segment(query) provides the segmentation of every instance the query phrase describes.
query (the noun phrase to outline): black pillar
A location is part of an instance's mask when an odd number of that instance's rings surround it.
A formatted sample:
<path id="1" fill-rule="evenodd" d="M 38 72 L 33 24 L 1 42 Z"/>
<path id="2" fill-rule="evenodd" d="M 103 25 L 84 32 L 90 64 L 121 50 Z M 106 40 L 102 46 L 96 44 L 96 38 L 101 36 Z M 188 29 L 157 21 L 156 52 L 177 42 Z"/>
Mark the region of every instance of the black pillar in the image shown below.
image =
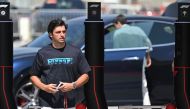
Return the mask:
<path id="1" fill-rule="evenodd" d="M 101 4 L 98 2 L 89 2 L 88 5 L 88 20 L 87 18 L 84 24 L 85 24 L 85 55 L 89 64 L 90 64 L 92 71 L 88 73 L 90 78 L 89 81 L 85 87 L 85 92 L 87 103 L 87 108 L 90 109 L 107 109 L 107 104 L 105 99 L 104 90 L 104 23 L 102 19 L 101 18 L 101 12 L 100 7 L 101 9 Z"/>
<path id="2" fill-rule="evenodd" d="M 13 94 L 13 88 L 12 90 L 13 84 L 13 47 L 13 24 L 12 20 L 9 19 L 9 3 L 5 2 L 0 2 L 0 109 L 15 109 L 17 108 L 15 102 Z"/>
<path id="3" fill-rule="evenodd" d="M 176 23 L 175 24 L 176 34 L 175 53 L 175 68 L 174 83 L 174 87 L 176 104 L 178 109 L 190 109 L 190 3 L 179 3 L 178 6 L 178 19 Z"/>

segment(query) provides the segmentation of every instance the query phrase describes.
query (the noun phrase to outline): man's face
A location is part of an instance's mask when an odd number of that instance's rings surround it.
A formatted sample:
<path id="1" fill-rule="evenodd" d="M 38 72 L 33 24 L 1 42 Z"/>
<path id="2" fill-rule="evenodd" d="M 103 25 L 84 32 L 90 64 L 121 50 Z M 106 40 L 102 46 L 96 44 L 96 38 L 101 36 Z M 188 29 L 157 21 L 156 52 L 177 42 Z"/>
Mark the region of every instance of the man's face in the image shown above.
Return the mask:
<path id="1" fill-rule="evenodd" d="M 65 26 L 56 26 L 58 27 L 54 27 L 56 28 L 54 29 L 52 34 L 51 35 L 52 41 L 60 43 L 65 43 L 66 35 L 66 31 Z"/>

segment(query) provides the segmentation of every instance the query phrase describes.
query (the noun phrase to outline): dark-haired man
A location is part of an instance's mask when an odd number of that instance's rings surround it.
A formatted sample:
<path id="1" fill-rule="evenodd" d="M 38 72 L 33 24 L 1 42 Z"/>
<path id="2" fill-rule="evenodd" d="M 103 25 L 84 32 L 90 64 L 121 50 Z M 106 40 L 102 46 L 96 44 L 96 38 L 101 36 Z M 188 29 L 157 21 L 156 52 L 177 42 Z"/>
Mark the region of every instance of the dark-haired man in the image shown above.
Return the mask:
<path id="1" fill-rule="evenodd" d="M 80 103 L 84 101 L 84 94 L 82 86 L 87 82 L 89 78 L 88 73 L 91 70 L 87 62 L 80 49 L 77 48 L 66 43 L 66 38 L 67 26 L 63 20 L 59 19 L 55 19 L 50 22 L 48 26 L 48 30 L 49 36 L 52 41 L 53 42 L 49 45 L 39 50 L 36 56 L 30 73 L 31 77 L 30 78 L 33 84 L 39 88 L 40 90 L 39 94 L 40 106 L 46 107 L 59 108 L 64 108 L 73 107 Z M 59 88 L 58 86 L 59 83 Z"/>
<path id="2" fill-rule="evenodd" d="M 119 15 L 114 19 L 113 23 L 116 29 L 113 36 L 113 48 L 122 48 L 139 47 L 148 47 L 147 51 L 146 52 L 146 57 L 145 57 L 142 72 L 142 87 L 143 101 L 143 105 L 151 105 L 147 88 L 147 83 L 145 75 L 145 67 L 150 67 L 151 65 L 151 59 L 149 53 L 152 49 L 152 44 L 150 40 L 147 36 L 142 29 L 136 26 L 132 26 L 125 23 L 127 23 L 127 20 L 125 16 L 123 15 Z"/>

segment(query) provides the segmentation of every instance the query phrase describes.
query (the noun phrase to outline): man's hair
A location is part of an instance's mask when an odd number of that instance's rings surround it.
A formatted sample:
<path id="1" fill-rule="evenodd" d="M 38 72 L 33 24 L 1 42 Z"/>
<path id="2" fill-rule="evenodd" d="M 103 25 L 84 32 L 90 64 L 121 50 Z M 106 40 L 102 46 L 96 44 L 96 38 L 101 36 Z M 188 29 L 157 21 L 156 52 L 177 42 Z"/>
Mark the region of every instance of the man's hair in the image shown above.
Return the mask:
<path id="1" fill-rule="evenodd" d="M 125 24 L 127 19 L 126 18 L 124 15 L 121 14 L 119 15 L 114 19 L 113 23 L 117 23 L 120 22 L 121 24 Z"/>
<path id="2" fill-rule="evenodd" d="M 55 20 L 51 20 L 49 24 L 47 29 L 49 36 L 49 37 L 51 40 L 50 33 L 53 33 L 53 30 L 58 26 L 65 26 L 66 31 L 68 26 L 67 25 L 63 20 L 59 19 L 53 19 Z"/>

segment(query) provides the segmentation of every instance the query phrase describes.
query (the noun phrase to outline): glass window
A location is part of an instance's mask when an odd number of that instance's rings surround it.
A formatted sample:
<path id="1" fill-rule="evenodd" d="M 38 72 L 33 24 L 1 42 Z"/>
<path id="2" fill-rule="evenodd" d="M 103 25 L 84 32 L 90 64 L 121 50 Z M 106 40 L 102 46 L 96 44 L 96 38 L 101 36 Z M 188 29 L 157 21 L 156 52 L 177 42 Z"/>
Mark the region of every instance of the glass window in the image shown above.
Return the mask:
<path id="1" fill-rule="evenodd" d="M 153 21 L 136 21 L 134 22 L 130 22 L 130 25 L 137 26 L 141 28 L 145 33 L 148 37 L 149 35 L 150 34 L 153 23 Z"/>
<path id="2" fill-rule="evenodd" d="M 146 21 L 139 21 L 137 22 L 133 22 L 132 25 L 139 26 L 140 28 L 144 30 L 144 31 L 147 35 L 151 41 L 153 45 L 157 44 L 161 44 L 170 43 L 175 41 L 175 29 L 173 24 L 171 24 L 163 22 Z"/>
<path id="3" fill-rule="evenodd" d="M 175 41 L 175 29 L 173 25 L 171 24 L 167 24 L 163 23 L 155 22 L 153 26 L 149 35 L 149 37 L 152 42 L 152 44 L 161 44 L 170 43 Z"/>
<path id="4" fill-rule="evenodd" d="M 107 49 L 109 49 L 113 48 L 113 35 L 115 30 L 109 32 L 105 35 L 104 40 L 105 40 L 104 43 L 104 47 Z M 112 25 L 112 27 L 113 27 L 113 26 Z"/>
<path id="5" fill-rule="evenodd" d="M 84 25 L 84 21 L 81 20 L 80 22 L 76 21 L 72 21 L 72 19 L 69 23 L 68 21 L 69 26 L 68 24 L 68 29 L 67 34 L 66 41 L 72 44 L 73 45 L 78 46 L 76 47 L 81 47 L 84 43 L 84 38 L 85 32 L 84 27 L 85 29 Z"/>
<path id="6" fill-rule="evenodd" d="M 110 26 L 106 28 L 105 43 L 105 48 L 127 48 L 136 47 L 140 47 L 144 46 L 145 43 L 146 45 L 144 38 L 143 37 L 147 35 L 147 37 L 149 33 L 150 35 L 151 26 L 152 24 L 151 23 L 147 24 L 147 22 L 128 22 L 128 24 L 132 26 L 130 31 L 126 32 L 123 34 L 122 34 L 123 32 L 120 34 L 118 38 L 114 38 L 113 40 L 113 36 L 116 29 L 115 28 L 113 25 L 110 25 Z M 137 33 L 136 35 L 136 31 L 142 32 L 138 34 Z M 129 37 L 133 37 L 131 36 L 135 36 L 135 38 L 129 38 Z M 144 39 L 143 40 L 138 40 L 136 38 L 140 39 Z M 143 35 L 142 33 L 143 31 Z"/>

